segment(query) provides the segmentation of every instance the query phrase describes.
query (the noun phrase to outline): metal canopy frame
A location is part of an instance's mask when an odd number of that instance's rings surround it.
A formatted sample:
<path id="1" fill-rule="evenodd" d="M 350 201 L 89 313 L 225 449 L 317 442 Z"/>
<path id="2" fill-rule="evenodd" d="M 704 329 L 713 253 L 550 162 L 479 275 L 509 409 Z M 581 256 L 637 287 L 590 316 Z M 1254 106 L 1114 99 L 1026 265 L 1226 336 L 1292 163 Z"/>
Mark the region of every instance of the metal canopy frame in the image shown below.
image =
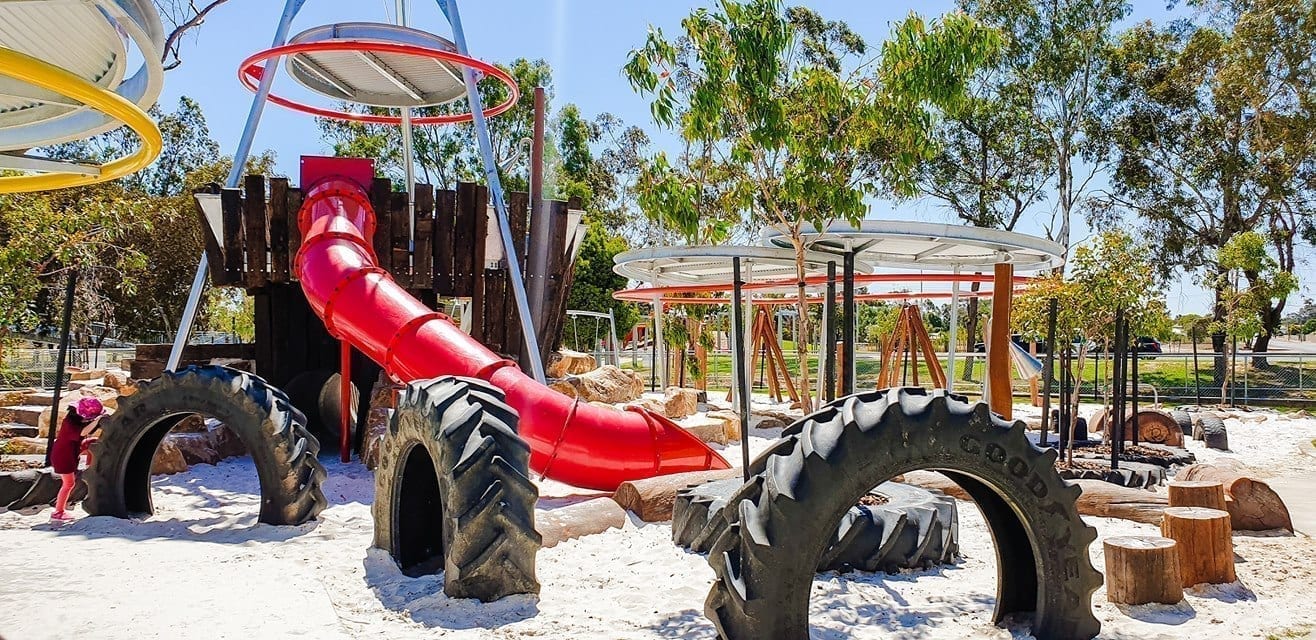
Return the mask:
<path id="1" fill-rule="evenodd" d="M 155 102 L 163 87 L 163 70 L 159 53 L 164 47 L 164 31 L 151 0 L 0 0 L 0 44 L 7 48 L 47 61 L 123 98 L 144 110 Z M 81 139 L 122 126 L 118 119 L 83 103 L 24 82 L 0 80 L 0 94 L 8 94 L 8 100 L 0 100 L 6 113 L 0 113 L 0 151 L 22 150 Z M 130 76 L 126 76 L 127 50 L 118 30 L 126 34 L 143 58 L 141 66 Z M 107 30 L 83 38 L 71 37 L 70 28 L 101 29 L 102 24 Z"/>
<path id="2" fill-rule="evenodd" d="M 465 87 L 460 68 L 446 61 L 422 59 L 392 53 L 344 52 L 305 52 L 289 55 L 288 74 L 296 81 L 312 91 L 333 99 L 372 106 L 397 108 L 434 106 L 451 102 L 465 96 Z M 431 33 L 400 25 L 359 22 L 350 22 L 313 27 L 290 38 L 289 45 L 338 40 L 364 40 L 406 44 L 457 54 L 456 44 Z M 436 67 L 444 73 L 434 73 Z"/>
<path id="3" fill-rule="evenodd" d="M 756 279 L 760 281 L 787 281 L 793 283 L 797 276 L 794 249 L 773 247 L 725 245 L 719 246 L 694 245 L 645 248 L 623 252 L 614 257 L 614 273 L 655 286 L 703 285 L 716 284 L 730 288 L 734 276 L 732 262 L 733 258 L 739 258 L 747 265 L 752 265 L 752 270 L 746 274 L 746 284 L 751 284 Z M 806 278 L 826 277 L 827 264 L 840 261 L 836 255 L 809 250 L 805 255 Z M 865 262 L 856 266 L 867 274 L 873 267 Z"/>
<path id="4" fill-rule="evenodd" d="M 998 263 L 1012 263 L 1016 272 L 1052 269 L 1064 265 L 1065 249 L 1057 243 L 1021 233 L 978 227 L 936 223 L 882 220 L 864 220 L 858 227 L 845 222 L 832 223 L 819 233 L 816 227 L 806 228 L 803 234 L 807 246 L 810 250 L 842 254 L 853 251 L 863 260 L 879 268 L 899 268 L 941 271 L 989 271 Z M 763 244 L 776 247 L 790 246 L 790 238 L 775 230 L 763 233 Z"/>
<path id="5" fill-rule="evenodd" d="M 534 323 L 529 307 L 524 280 L 514 245 L 505 199 L 493 153 L 484 110 L 477 85 L 479 78 L 470 66 L 463 66 L 462 78 L 483 163 L 489 193 L 497 212 L 498 225 L 509 269 L 509 279 L 512 285 L 533 377 L 541 383 L 547 382 Z M 230 188 L 236 187 L 242 175 L 262 113 L 279 66 L 281 56 L 273 56 L 264 67 L 226 184 Z M 173 371 L 177 368 L 193 324 L 208 270 L 208 261 L 203 251 L 197 267 L 187 302 L 166 368 Z M 470 57 L 456 0 L 435 0 L 452 29 L 452 43 L 459 55 Z M 307 0 L 287 0 L 270 48 L 281 47 L 287 43 L 292 22 Z M 405 155 L 409 160 L 411 148 L 410 108 L 403 108 L 401 119 Z M 413 207 L 414 175 L 408 161 L 408 208 Z M 397 0 L 397 21 L 406 28 L 407 16 L 405 2 Z"/>

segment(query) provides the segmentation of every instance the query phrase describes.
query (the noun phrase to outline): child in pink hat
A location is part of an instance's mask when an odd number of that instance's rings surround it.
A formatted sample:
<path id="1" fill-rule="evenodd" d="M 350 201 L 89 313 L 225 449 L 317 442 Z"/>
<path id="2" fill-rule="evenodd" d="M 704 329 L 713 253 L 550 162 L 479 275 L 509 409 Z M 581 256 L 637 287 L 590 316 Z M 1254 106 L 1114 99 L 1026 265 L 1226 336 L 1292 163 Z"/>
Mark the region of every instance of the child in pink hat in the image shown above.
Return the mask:
<path id="1" fill-rule="evenodd" d="M 97 428 L 99 420 L 106 412 L 102 404 L 97 398 L 86 397 L 71 405 L 58 430 L 51 455 L 51 463 L 55 473 L 60 475 L 62 483 L 51 518 L 58 521 L 66 521 L 74 518 L 66 512 L 68 499 L 75 485 L 79 454 L 83 440 Z"/>

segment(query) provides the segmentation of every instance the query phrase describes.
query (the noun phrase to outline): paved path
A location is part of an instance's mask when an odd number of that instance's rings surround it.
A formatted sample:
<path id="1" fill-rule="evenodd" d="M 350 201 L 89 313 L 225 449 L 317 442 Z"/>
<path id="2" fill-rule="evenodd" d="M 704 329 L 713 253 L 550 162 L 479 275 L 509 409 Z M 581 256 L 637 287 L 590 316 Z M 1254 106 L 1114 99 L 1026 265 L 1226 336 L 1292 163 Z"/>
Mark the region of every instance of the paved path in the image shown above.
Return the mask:
<path id="1" fill-rule="evenodd" d="M 1303 475 L 1269 479 L 1265 481 L 1280 495 L 1288 509 L 1296 530 L 1316 539 L 1316 472 Z"/>

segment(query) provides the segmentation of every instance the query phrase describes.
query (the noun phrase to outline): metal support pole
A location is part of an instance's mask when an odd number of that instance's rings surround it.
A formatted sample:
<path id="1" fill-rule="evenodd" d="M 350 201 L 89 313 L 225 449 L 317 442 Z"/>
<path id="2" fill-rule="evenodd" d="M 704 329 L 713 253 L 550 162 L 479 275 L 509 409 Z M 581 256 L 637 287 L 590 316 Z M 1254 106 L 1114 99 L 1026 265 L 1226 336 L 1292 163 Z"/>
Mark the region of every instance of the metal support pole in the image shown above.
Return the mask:
<path id="1" fill-rule="evenodd" d="M 956 358 L 958 335 L 958 328 L 960 284 L 958 278 L 961 269 L 957 266 L 954 270 L 956 279 L 952 281 L 952 293 L 949 326 L 947 374 L 946 378 L 948 391 L 953 391 L 956 369 Z M 1043 417 L 1044 423 L 1047 418 Z"/>
<path id="2" fill-rule="evenodd" d="M 415 186 L 416 182 L 411 113 L 411 107 L 401 107 L 400 112 L 400 122 L 403 162 L 405 173 L 408 218 L 409 240 L 409 252 L 415 252 Z M 407 4 L 405 0 L 395 0 L 397 25 L 408 27 Z"/>
<path id="3" fill-rule="evenodd" d="M 494 203 L 505 256 L 508 263 L 508 278 L 513 288 L 521 326 L 524 335 L 533 376 L 541 384 L 547 382 L 534 321 L 529 305 L 523 275 L 513 239 L 497 165 L 494 156 L 474 69 L 465 67 L 463 72 L 472 119 L 482 156 L 489 193 Z M 455 0 L 437 0 L 452 28 L 454 42 L 460 54 L 469 55 L 463 28 Z"/>
<path id="4" fill-rule="evenodd" d="M 855 354 L 856 324 L 857 320 L 855 304 L 855 274 L 856 252 L 848 251 L 844 254 L 843 265 L 842 340 L 841 387 L 844 396 L 854 395 L 855 390 Z"/>
<path id="5" fill-rule="evenodd" d="M 748 482 L 750 464 L 748 435 L 751 407 L 748 374 L 745 358 L 743 291 L 743 281 L 741 275 L 741 257 L 732 257 L 733 279 L 733 297 L 732 320 L 733 373 L 736 379 L 736 387 L 738 391 L 737 403 L 740 425 L 740 433 L 742 449 L 742 474 L 744 482 Z"/>
<path id="6" fill-rule="evenodd" d="M 1073 355 L 1066 351 L 1061 352 L 1058 377 L 1059 389 L 1059 404 L 1057 415 L 1058 448 L 1062 456 L 1068 451 L 1073 431 L 1072 426 L 1074 421 L 1070 415 L 1071 411 L 1071 405 L 1069 401 L 1070 384 L 1072 380 L 1070 376 L 1070 367 Z"/>
<path id="7" fill-rule="evenodd" d="M 1118 469 L 1123 435 L 1124 410 L 1126 374 L 1125 370 L 1127 363 L 1125 359 L 1125 332 L 1124 312 L 1123 308 L 1117 308 L 1115 319 L 1115 335 L 1112 364 L 1113 374 L 1113 400 L 1109 432 L 1112 438 L 1107 442 L 1111 453 L 1111 469 Z"/>
<path id="8" fill-rule="evenodd" d="M 820 356 L 824 364 L 822 374 L 824 390 L 820 397 L 829 402 L 835 400 L 836 394 L 836 324 L 835 320 L 836 310 L 835 300 L 836 296 L 836 265 L 835 261 L 828 261 L 827 272 L 826 292 L 823 309 L 823 347 Z"/>
<path id="9" fill-rule="evenodd" d="M 1132 397 L 1131 401 L 1132 423 L 1132 445 L 1136 447 L 1139 443 L 1140 431 L 1140 424 L 1138 415 L 1139 405 L 1139 391 L 1138 360 L 1139 352 L 1137 335 L 1135 335 L 1132 341 L 1131 374 L 1132 382 Z"/>
<path id="10" fill-rule="evenodd" d="M 55 437 L 60 424 L 61 418 L 59 409 L 63 379 L 66 365 L 70 339 L 72 313 L 76 289 L 77 275 L 77 270 L 70 270 L 66 287 L 64 306 L 62 311 L 60 343 L 56 368 L 56 372 L 46 445 L 45 466 L 50 466 Z"/>
<path id="11" fill-rule="evenodd" d="M 654 323 L 653 354 L 655 365 L 653 369 L 660 382 L 657 388 L 665 390 L 668 383 L 668 370 L 667 354 L 664 333 L 664 315 L 665 311 L 663 302 L 660 297 L 655 297 L 653 303 Z"/>
<path id="12" fill-rule="evenodd" d="M 1050 425 L 1050 415 L 1052 384 L 1052 377 L 1054 373 L 1055 336 L 1058 311 L 1058 302 L 1056 298 L 1051 298 L 1048 303 L 1047 328 L 1046 346 L 1047 350 L 1044 361 L 1043 384 L 1042 416 L 1040 442 L 1044 447 L 1047 443 Z"/>
<path id="13" fill-rule="evenodd" d="M 340 342 L 340 411 L 341 415 L 340 430 L 340 459 L 344 464 L 351 460 L 352 403 L 351 360 L 352 346 L 345 340 Z"/>
<path id="14" fill-rule="evenodd" d="M 1195 397 L 1197 406 L 1201 406 L 1202 402 L 1197 342 L 1195 327 L 1190 330 L 1190 334 L 1192 341 L 1193 365 L 1193 376 L 1195 388 Z"/>
<path id="15" fill-rule="evenodd" d="M 244 171 L 267 98 L 270 92 L 281 58 L 276 55 L 266 63 L 233 159 L 233 163 L 225 183 L 226 188 L 237 187 Z M 200 257 L 189 292 L 187 301 L 175 335 L 169 358 L 166 364 L 166 371 L 176 370 L 189 337 L 205 286 L 208 269 L 208 259 L 204 251 Z M 292 21 L 306 0 L 287 0 L 272 43 L 271 48 L 282 46 L 286 42 Z"/>
<path id="16" fill-rule="evenodd" d="M 545 318 L 543 307 L 546 293 L 549 250 L 546 240 L 549 236 L 550 222 L 543 198 L 543 160 L 545 140 L 546 94 L 544 87 L 534 87 L 534 114 L 531 143 L 531 155 L 529 173 L 530 238 L 536 240 L 528 245 L 526 274 L 529 300 L 534 317 L 541 319 Z"/>

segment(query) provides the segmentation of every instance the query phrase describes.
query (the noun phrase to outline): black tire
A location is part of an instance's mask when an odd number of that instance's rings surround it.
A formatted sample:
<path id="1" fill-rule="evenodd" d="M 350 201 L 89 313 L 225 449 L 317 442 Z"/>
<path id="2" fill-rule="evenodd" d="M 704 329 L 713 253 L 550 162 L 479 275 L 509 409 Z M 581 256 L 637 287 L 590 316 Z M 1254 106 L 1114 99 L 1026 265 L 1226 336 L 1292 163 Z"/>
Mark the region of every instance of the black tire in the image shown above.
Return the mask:
<path id="1" fill-rule="evenodd" d="M 955 501 L 939 491 L 892 482 L 885 482 L 870 491 L 886 499 L 886 503 L 879 505 L 857 505 L 850 508 L 842 518 L 831 544 L 820 559 L 817 571 L 847 571 L 852 570 L 893 572 L 903 569 L 918 569 L 953 562 L 958 549 L 958 522 Z M 730 525 L 721 512 L 727 501 L 743 484 L 735 478 L 702 484 L 679 492 L 673 507 L 673 539 L 678 545 L 699 553 L 707 553 L 712 543 Z"/>
<path id="2" fill-rule="evenodd" d="M 504 403 L 503 391 L 481 380 L 447 376 L 409 384 L 400 399 L 381 447 L 379 467 L 375 470 L 376 494 L 372 509 L 375 525 L 373 546 L 388 551 L 405 574 L 413 576 L 444 572 L 444 593 L 451 597 L 479 599 L 488 603 L 512 594 L 539 593 L 540 586 L 535 576 L 535 558 L 542 539 L 534 527 L 534 510 L 539 490 L 529 479 L 529 446 L 516 434 L 517 414 Z"/>
<path id="3" fill-rule="evenodd" d="M 1200 416 L 1196 427 L 1200 434 L 1198 438 L 1209 448 L 1225 451 L 1229 450 L 1227 431 L 1222 419 L 1216 415 L 1207 413 Z"/>
<path id="4" fill-rule="evenodd" d="M 290 379 L 284 390 L 292 403 L 305 415 L 307 429 L 318 438 L 326 450 L 337 451 L 339 447 L 342 415 L 340 373 L 317 369 L 300 373 Z M 350 442 L 354 442 L 360 408 L 360 393 L 354 383 L 351 387 L 351 413 L 349 417 Z"/>
<path id="5" fill-rule="evenodd" d="M 315 518 L 328 504 L 320 488 L 326 472 L 316 457 L 320 444 L 304 428 L 304 418 L 282 392 L 255 375 L 221 366 L 191 366 L 176 372 L 167 372 L 139 389 L 136 394 L 121 399 L 117 412 L 104 421 L 102 437 L 92 447 L 93 463 L 87 470 L 88 496 L 83 508 L 93 515 L 107 515 L 125 518 L 154 512 L 150 492 L 150 467 L 158 445 L 178 421 L 195 412 L 219 420 L 234 432 L 251 454 L 259 477 L 262 497 L 259 522 L 275 525 L 298 525 Z"/>
<path id="6" fill-rule="evenodd" d="M 1186 411 L 1178 410 L 1172 410 L 1170 413 L 1172 417 L 1179 426 L 1184 435 L 1191 437 L 1193 432 L 1193 424 L 1192 415 Z"/>
<path id="7" fill-rule="evenodd" d="M 997 546 L 999 583 L 995 620 L 1016 612 L 1035 611 L 1033 634 L 1043 640 L 1089 639 L 1101 628 L 1091 611 L 1091 597 L 1102 581 L 1089 559 L 1088 547 L 1096 538 L 1096 531 L 1082 522 L 1074 504 L 1081 490 L 1064 482 L 1054 471 L 1056 453 L 1030 445 L 1022 422 L 1008 423 L 993 415 L 985 404 L 972 405 L 946 397 L 945 392 L 910 388 L 858 394 L 838 401 L 809 416 L 753 461 L 750 479 L 728 500 L 731 523 L 713 545 L 708 558 L 717 576 L 704 608 L 723 639 L 807 638 L 809 597 L 817 563 L 833 537 L 837 522 L 861 496 L 883 480 L 914 469 L 941 470 L 975 499 L 989 526 Z"/>
<path id="8" fill-rule="evenodd" d="M 1086 463 L 1097 463 L 1103 466 L 1099 469 L 1058 469 L 1059 476 L 1068 480 L 1084 479 L 1089 480 L 1098 480 L 1130 488 L 1153 488 L 1166 482 L 1166 468 L 1155 465 L 1131 461 L 1121 461 L 1118 469 L 1110 469 L 1109 458 L 1091 457 L 1075 457 Z"/>
<path id="9" fill-rule="evenodd" d="M 1121 454 L 1121 465 L 1127 462 L 1150 465 L 1168 469 L 1172 467 L 1193 464 L 1197 461 L 1194 454 L 1186 449 L 1153 443 L 1145 443 L 1137 446 L 1167 451 L 1168 456 L 1143 455 L 1128 453 Z M 1077 449 L 1074 454 L 1075 458 L 1109 461 L 1109 455 Z"/>

